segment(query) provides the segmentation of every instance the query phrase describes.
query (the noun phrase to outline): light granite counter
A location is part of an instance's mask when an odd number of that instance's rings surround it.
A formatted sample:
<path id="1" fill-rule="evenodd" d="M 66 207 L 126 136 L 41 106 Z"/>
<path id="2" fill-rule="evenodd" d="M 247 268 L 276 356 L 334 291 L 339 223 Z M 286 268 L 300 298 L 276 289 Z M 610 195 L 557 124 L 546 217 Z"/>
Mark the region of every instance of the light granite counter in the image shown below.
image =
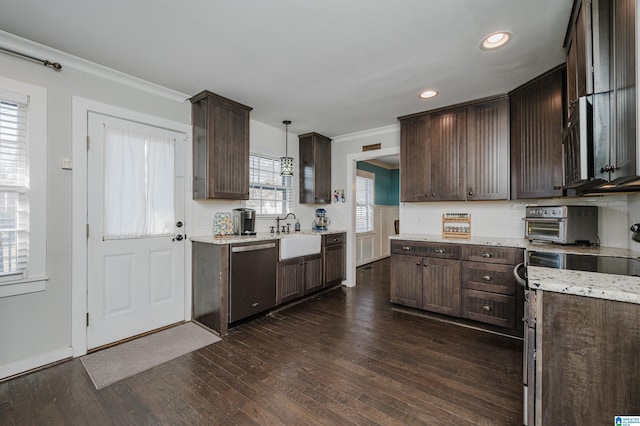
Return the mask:
<path id="1" fill-rule="evenodd" d="M 540 267 L 527 266 L 529 288 L 562 293 L 640 304 L 640 277 L 618 275 Z"/>
<path id="2" fill-rule="evenodd" d="M 389 239 L 414 241 L 431 242 L 457 244 L 480 245 L 503 247 L 526 248 L 528 243 L 528 240 L 521 238 L 507 238 L 485 237 L 472 237 L 468 240 L 464 239 L 445 239 L 439 234 L 421 234 L 403 233 L 403 234 L 390 236 Z"/>
<path id="3" fill-rule="evenodd" d="M 216 238 L 211 235 L 190 237 L 190 241 L 212 244 L 220 244 L 222 245 L 227 244 L 246 243 L 271 240 L 277 240 L 287 236 L 297 234 L 320 235 L 327 235 L 347 232 L 346 230 L 340 229 L 330 229 L 332 230 L 320 231 L 309 231 L 285 233 L 279 233 L 281 234 L 267 232 L 261 233 L 251 236 L 242 236 L 234 235 L 227 237 Z"/>

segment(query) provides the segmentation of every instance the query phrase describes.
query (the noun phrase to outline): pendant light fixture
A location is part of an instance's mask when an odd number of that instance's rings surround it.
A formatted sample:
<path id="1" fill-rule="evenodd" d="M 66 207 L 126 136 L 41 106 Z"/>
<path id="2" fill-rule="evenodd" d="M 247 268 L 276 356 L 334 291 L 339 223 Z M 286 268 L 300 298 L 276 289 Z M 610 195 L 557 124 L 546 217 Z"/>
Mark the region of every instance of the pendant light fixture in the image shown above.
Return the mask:
<path id="1" fill-rule="evenodd" d="M 294 160 L 293 158 L 288 156 L 288 127 L 292 122 L 289 120 L 284 120 L 282 124 L 285 124 L 285 156 L 280 158 L 281 164 L 281 176 L 293 176 Z"/>

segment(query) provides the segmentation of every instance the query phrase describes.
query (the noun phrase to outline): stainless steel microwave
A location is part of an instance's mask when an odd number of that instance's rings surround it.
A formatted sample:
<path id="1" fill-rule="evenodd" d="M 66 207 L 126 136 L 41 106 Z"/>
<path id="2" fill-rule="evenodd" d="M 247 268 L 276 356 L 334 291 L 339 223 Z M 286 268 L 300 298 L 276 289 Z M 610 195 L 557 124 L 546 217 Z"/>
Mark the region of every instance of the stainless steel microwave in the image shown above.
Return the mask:
<path id="1" fill-rule="evenodd" d="M 546 241 L 561 244 L 598 244 L 598 208 L 594 206 L 577 206 L 565 205 L 563 206 L 527 206 L 525 217 L 525 238 L 531 240 Z"/>

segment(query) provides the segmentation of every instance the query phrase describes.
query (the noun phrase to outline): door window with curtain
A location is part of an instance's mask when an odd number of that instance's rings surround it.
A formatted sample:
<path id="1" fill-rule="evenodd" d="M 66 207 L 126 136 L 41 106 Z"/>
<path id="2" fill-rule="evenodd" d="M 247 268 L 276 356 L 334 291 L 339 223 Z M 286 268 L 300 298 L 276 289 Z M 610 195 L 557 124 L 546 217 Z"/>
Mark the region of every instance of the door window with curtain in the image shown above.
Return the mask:
<path id="1" fill-rule="evenodd" d="M 174 185 L 174 140 L 160 136 L 143 134 L 128 130 L 106 126 L 104 153 L 105 180 L 104 234 L 105 239 L 154 237 L 173 234 L 174 226 L 174 194 L 172 189 Z"/>
<path id="2" fill-rule="evenodd" d="M 374 227 L 375 181 L 375 174 L 361 170 L 357 170 L 356 183 L 356 233 L 361 233 L 372 232 Z"/>

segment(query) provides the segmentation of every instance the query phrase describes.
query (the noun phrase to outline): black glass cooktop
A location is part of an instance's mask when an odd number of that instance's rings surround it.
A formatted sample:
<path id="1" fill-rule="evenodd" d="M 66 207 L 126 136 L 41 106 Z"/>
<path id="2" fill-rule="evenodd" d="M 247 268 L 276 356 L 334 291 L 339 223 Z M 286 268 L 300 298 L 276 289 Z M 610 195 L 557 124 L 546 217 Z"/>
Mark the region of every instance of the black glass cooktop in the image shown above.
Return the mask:
<path id="1" fill-rule="evenodd" d="M 559 253 L 532 251 L 527 251 L 527 264 L 531 266 L 540 266 L 560 269 L 564 269 L 584 271 L 629 276 L 640 276 L 640 260 L 635 258 L 628 258 L 607 256 L 587 255 L 563 253 Z"/>

